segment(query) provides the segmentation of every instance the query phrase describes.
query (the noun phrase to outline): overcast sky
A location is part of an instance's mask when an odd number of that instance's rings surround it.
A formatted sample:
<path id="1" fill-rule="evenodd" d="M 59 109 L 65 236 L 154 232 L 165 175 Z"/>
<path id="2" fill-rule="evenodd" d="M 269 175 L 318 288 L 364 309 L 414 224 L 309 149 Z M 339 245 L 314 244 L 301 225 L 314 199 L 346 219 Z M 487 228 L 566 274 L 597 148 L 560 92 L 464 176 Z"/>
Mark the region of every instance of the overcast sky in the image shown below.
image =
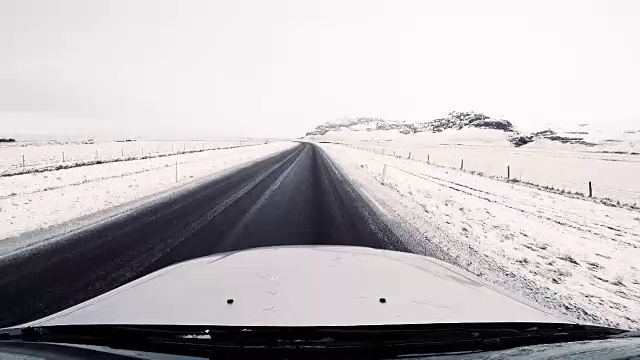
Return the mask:
<path id="1" fill-rule="evenodd" d="M 615 122 L 640 123 L 640 1 L 515 1 L 341 0 L 293 1 L 239 0 L 114 1 L 102 0 L 0 0 L 0 132 L 47 133 L 123 132 L 151 136 L 299 136 L 321 122 L 345 116 L 371 116 L 410 121 L 428 120 L 455 110 L 476 110 L 532 127 L 553 123 Z"/>

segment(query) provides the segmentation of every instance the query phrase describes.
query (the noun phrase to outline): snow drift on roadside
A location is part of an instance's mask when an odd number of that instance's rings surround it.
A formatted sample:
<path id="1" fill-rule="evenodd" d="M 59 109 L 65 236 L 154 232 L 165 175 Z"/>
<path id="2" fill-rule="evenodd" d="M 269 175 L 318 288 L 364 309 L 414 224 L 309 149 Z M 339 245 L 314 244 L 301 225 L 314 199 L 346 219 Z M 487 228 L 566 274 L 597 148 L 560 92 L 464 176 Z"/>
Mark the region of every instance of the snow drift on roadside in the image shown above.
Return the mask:
<path id="1" fill-rule="evenodd" d="M 427 165 L 421 162 L 387 156 L 334 144 L 322 144 L 323 148 L 333 160 L 391 219 L 395 219 L 404 238 L 411 242 L 415 252 L 420 253 L 425 247 L 425 242 L 430 242 L 445 250 L 452 258 L 445 259 L 505 289 L 516 296 L 524 298 L 583 322 L 638 329 L 640 325 L 640 212 L 609 207 L 596 203 L 567 197 L 449 169 Z M 383 185 L 381 177 L 384 164 L 388 164 Z"/>

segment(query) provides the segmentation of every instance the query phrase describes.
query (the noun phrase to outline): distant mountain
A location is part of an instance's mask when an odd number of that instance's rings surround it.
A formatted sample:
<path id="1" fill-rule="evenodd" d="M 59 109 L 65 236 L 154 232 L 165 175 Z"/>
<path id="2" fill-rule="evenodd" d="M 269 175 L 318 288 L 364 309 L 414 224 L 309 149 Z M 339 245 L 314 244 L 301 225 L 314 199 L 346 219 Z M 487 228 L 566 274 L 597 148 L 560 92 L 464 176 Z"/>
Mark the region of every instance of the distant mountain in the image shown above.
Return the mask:
<path id="1" fill-rule="evenodd" d="M 547 129 L 530 133 L 520 131 L 508 120 L 491 118 L 481 113 L 469 112 L 459 112 L 453 111 L 448 116 L 429 121 L 412 123 L 365 117 L 361 118 L 342 119 L 321 124 L 305 135 L 310 138 L 325 138 L 333 134 L 361 134 L 360 138 L 368 132 L 372 133 L 372 137 L 380 138 L 381 134 L 389 134 L 385 137 L 400 138 L 409 137 L 413 135 L 428 134 L 455 134 L 462 130 L 472 129 L 493 130 L 493 132 L 481 132 L 482 136 L 492 133 L 505 143 L 516 147 L 545 142 L 558 143 L 590 147 L 601 146 L 607 148 L 600 151 L 629 152 L 637 152 L 640 148 L 640 129 L 627 130 L 616 135 L 607 135 L 585 123 L 581 124 L 575 129 L 566 130 L 554 129 Z"/>
<path id="2" fill-rule="evenodd" d="M 307 133 L 306 136 L 320 136 L 332 131 L 337 131 L 342 129 L 346 129 L 354 131 L 362 131 L 385 130 L 396 131 L 405 135 L 426 132 L 438 133 L 450 129 L 460 130 L 466 127 L 471 127 L 498 130 L 508 132 L 513 132 L 515 131 L 511 122 L 504 120 L 492 119 L 483 114 L 471 112 L 451 112 L 447 117 L 425 122 L 410 123 L 398 121 L 392 121 L 379 118 L 366 118 L 344 119 L 325 123 L 318 126 L 312 131 Z"/>

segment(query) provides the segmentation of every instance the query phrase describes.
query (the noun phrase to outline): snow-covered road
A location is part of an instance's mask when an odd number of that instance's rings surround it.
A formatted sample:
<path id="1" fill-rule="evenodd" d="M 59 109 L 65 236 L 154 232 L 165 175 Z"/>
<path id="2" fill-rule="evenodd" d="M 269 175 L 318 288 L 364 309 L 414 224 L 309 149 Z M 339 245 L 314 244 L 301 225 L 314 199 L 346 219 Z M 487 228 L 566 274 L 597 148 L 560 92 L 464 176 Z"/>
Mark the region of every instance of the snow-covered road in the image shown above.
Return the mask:
<path id="1" fill-rule="evenodd" d="M 421 162 L 387 156 L 334 144 L 322 144 L 323 148 L 342 170 L 395 222 L 406 238 L 413 239 L 413 251 L 421 253 L 425 243 L 435 243 L 451 257 L 446 259 L 520 296 L 582 321 L 640 329 L 640 212 L 607 206 L 589 201 L 567 197 L 446 168 L 431 166 Z M 383 186 L 381 175 L 387 163 Z"/>

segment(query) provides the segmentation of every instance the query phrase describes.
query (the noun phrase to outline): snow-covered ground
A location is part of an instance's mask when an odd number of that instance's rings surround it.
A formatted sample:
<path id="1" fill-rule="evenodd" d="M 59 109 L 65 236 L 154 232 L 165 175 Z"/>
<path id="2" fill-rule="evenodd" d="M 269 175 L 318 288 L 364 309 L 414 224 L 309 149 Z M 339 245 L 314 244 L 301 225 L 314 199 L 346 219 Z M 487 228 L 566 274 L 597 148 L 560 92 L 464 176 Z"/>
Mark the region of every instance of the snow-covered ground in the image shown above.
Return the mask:
<path id="1" fill-rule="evenodd" d="M 88 162 L 136 159 L 169 155 L 173 154 L 251 145 L 266 142 L 259 140 L 216 141 L 151 141 L 147 140 L 121 141 L 66 140 L 62 141 L 50 140 L 48 141 L 21 141 L 10 143 L 0 143 L 0 175 L 4 175 L 27 172 L 45 168 L 49 168 L 53 165 L 58 166 L 71 166 Z"/>
<path id="2" fill-rule="evenodd" d="M 404 158 L 392 157 L 335 144 L 321 144 L 329 156 L 396 225 L 417 253 L 426 253 L 430 243 L 447 254 L 443 260 L 451 262 L 507 290 L 515 295 L 584 322 L 638 329 L 640 323 L 640 212 L 603 205 L 595 202 L 563 196 L 516 184 L 509 183 L 441 167 L 431 166 Z M 575 164 L 570 156 L 561 161 L 553 158 L 547 160 Z M 385 163 L 387 167 L 383 186 L 381 177 Z M 514 158 L 525 158 L 532 155 L 520 154 Z M 455 150 L 442 148 L 440 154 Z M 512 170 L 513 176 L 519 176 L 518 170 Z M 562 171 L 556 168 L 547 172 Z"/>
<path id="3" fill-rule="evenodd" d="M 444 166 L 459 168 L 463 159 L 465 170 L 480 172 L 486 175 L 506 178 L 509 166 L 510 177 L 544 187 L 552 187 L 561 191 L 588 194 L 591 181 L 594 197 L 632 205 L 640 206 L 640 152 L 640 128 L 637 122 L 614 124 L 598 124 L 552 125 L 530 132 L 523 132 L 509 121 L 489 118 L 468 123 L 469 118 L 486 118 L 482 114 L 452 112 L 448 117 L 421 123 L 408 123 L 368 118 L 344 119 L 319 125 L 306 139 L 350 144 L 373 151 L 407 157 Z"/>
<path id="4" fill-rule="evenodd" d="M 488 134 L 474 134 L 479 139 L 484 139 L 487 143 L 459 144 L 453 139 L 449 139 L 450 143 L 436 144 L 414 139 L 383 141 L 370 140 L 364 141 L 343 137 L 338 141 L 380 153 L 384 150 L 385 155 L 395 155 L 407 158 L 410 152 L 413 159 L 449 167 L 459 168 L 464 159 L 464 170 L 477 171 L 489 176 L 507 177 L 507 167 L 510 166 L 510 177 L 544 186 L 550 186 L 568 191 L 588 194 L 588 183 L 592 182 L 593 196 L 600 198 L 609 198 L 623 203 L 640 205 L 640 155 L 591 152 L 587 147 L 542 141 L 519 148 L 504 145 L 497 137 L 501 133 L 485 130 L 477 130 Z"/>
<path id="5" fill-rule="evenodd" d="M 188 182 L 222 172 L 240 164 L 246 163 L 289 148 L 297 144 L 290 142 L 275 142 L 230 149 L 223 149 L 144 159 L 91 165 L 37 173 L 32 173 L 0 178 L 0 249 L 0 255 L 26 245 L 24 240 L 15 237 L 21 234 L 63 223 L 84 216 L 173 188 L 182 186 Z"/>

